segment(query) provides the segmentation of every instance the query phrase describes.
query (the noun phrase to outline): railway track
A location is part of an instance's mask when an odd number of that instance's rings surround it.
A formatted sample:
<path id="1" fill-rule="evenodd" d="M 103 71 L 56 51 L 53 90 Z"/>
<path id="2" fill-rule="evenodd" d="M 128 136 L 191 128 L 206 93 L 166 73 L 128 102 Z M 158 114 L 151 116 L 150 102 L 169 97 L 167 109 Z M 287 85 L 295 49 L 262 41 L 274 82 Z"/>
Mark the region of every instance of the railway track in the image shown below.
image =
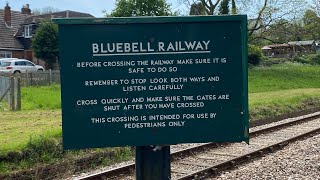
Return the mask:
<path id="1" fill-rule="evenodd" d="M 250 145 L 243 143 L 207 143 L 187 145 L 181 145 L 186 147 L 182 150 L 174 151 L 171 155 L 171 178 L 180 180 L 189 179 L 201 179 L 218 174 L 220 171 L 228 169 L 257 157 L 263 156 L 265 153 L 269 153 L 282 148 L 289 143 L 310 135 L 316 133 L 320 133 L 320 113 L 316 113 L 311 115 L 298 118 L 294 120 L 289 120 L 278 122 L 273 125 L 266 125 L 250 128 Z M 76 178 L 80 180 L 103 179 L 134 179 L 134 174 L 135 164 L 133 163 L 127 165 L 82 177 Z"/>

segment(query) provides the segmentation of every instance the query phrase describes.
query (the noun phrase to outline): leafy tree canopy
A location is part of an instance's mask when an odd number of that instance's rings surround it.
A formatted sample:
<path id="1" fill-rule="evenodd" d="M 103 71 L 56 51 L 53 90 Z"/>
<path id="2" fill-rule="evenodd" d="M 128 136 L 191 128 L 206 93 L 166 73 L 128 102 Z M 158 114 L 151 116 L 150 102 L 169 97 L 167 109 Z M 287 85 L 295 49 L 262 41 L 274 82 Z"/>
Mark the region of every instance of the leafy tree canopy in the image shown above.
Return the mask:
<path id="1" fill-rule="evenodd" d="M 199 3 L 194 3 L 191 5 L 189 15 L 206 15 L 206 11 L 205 8 L 201 2 L 197 2 Z"/>
<path id="2" fill-rule="evenodd" d="M 122 17 L 141 16 L 167 16 L 172 15 L 170 8 L 170 5 L 165 1 L 167 0 L 116 0 L 116 6 L 114 10 L 108 15 L 106 16 L 117 17 Z"/>
<path id="3" fill-rule="evenodd" d="M 47 68 L 53 69 L 52 68 L 53 62 L 55 62 L 56 56 L 57 58 L 59 52 L 58 45 L 58 26 L 55 24 L 50 20 L 46 21 L 41 22 L 33 38 L 32 39 L 32 45 L 33 53 L 34 51 L 36 57 L 42 59 L 46 61 Z"/>
<path id="4" fill-rule="evenodd" d="M 320 17 L 317 16 L 316 12 L 315 12 L 312 10 L 307 10 L 304 15 L 303 18 L 304 27 L 305 33 L 305 37 L 311 40 L 311 39 L 315 40 L 319 40 L 320 38 Z"/>
<path id="5" fill-rule="evenodd" d="M 220 6 L 219 10 L 219 14 L 224 15 L 230 14 L 229 13 L 229 0 L 222 0 Z"/>
<path id="6" fill-rule="evenodd" d="M 32 12 L 33 14 L 37 15 L 48 14 L 60 11 L 59 9 L 49 6 L 45 7 L 40 9 L 40 8 L 33 9 Z"/>

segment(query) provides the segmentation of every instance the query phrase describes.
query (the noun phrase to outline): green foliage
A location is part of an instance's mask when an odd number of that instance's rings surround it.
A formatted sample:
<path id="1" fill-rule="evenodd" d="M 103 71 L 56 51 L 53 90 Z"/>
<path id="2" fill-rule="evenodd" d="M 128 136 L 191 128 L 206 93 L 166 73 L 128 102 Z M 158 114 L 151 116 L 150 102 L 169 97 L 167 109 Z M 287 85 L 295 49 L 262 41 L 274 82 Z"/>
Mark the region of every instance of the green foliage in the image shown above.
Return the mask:
<path id="1" fill-rule="evenodd" d="M 297 56 L 293 58 L 293 61 L 298 63 L 309 64 L 310 62 L 310 60 L 304 56 Z"/>
<path id="2" fill-rule="evenodd" d="M 219 14 L 222 15 L 223 15 L 229 14 L 229 1 L 231 0 L 222 0 L 220 4 L 219 10 Z"/>
<path id="3" fill-rule="evenodd" d="M 260 47 L 253 45 L 248 45 L 248 63 L 252 65 L 258 65 L 263 58 L 264 57 L 262 51 Z"/>
<path id="4" fill-rule="evenodd" d="M 58 158 L 62 156 L 63 149 L 62 148 L 61 131 L 58 132 L 60 133 L 53 132 L 55 133 L 48 133 L 48 132 L 43 135 L 37 136 L 31 136 L 29 141 L 26 146 L 24 150 L 24 156 L 35 162 L 47 162 L 49 161 L 53 158 Z"/>
<path id="5" fill-rule="evenodd" d="M 264 34 L 265 34 L 266 39 L 270 40 L 269 41 L 268 43 L 270 43 L 271 40 L 271 43 L 286 43 L 290 41 L 298 41 L 303 39 L 304 35 L 304 28 L 302 24 L 298 21 L 289 21 L 286 19 L 279 19 L 271 24 Z"/>
<path id="6" fill-rule="evenodd" d="M 58 26 L 55 24 L 50 20 L 46 21 L 42 21 L 37 29 L 36 33 L 32 39 L 32 48 L 34 53 L 37 58 L 43 59 L 46 61 L 46 65 L 47 65 L 46 69 L 50 68 L 51 70 L 53 67 L 53 63 L 54 63 L 59 52 L 58 45 Z"/>
<path id="7" fill-rule="evenodd" d="M 115 8 L 111 13 L 111 14 L 106 16 L 117 17 L 122 17 L 141 16 L 167 16 L 172 15 L 169 4 L 167 4 L 166 0 L 116 0 Z"/>
<path id="8" fill-rule="evenodd" d="M 269 58 L 264 56 L 263 61 L 259 64 L 262 66 L 270 66 L 276 64 L 281 64 L 285 63 L 290 62 L 290 59 L 284 58 Z"/>
<path id="9" fill-rule="evenodd" d="M 315 54 L 310 56 L 310 60 L 311 64 L 316 65 L 320 65 L 320 54 Z"/>
<path id="10" fill-rule="evenodd" d="M 304 27 L 305 35 L 305 39 L 311 39 L 316 40 L 320 39 L 320 19 L 317 15 L 313 10 L 307 10 L 304 15 L 303 18 Z"/>
<path id="11" fill-rule="evenodd" d="M 205 8 L 201 2 L 197 2 L 199 3 L 194 3 L 191 5 L 189 15 L 206 15 L 206 11 Z"/>
<path id="12" fill-rule="evenodd" d="M 311 54 L 307 55 L 297 56 L 292 60 L 295 62 L 307 64 L 318 65 L 320 65 L 320 54 Z"/>

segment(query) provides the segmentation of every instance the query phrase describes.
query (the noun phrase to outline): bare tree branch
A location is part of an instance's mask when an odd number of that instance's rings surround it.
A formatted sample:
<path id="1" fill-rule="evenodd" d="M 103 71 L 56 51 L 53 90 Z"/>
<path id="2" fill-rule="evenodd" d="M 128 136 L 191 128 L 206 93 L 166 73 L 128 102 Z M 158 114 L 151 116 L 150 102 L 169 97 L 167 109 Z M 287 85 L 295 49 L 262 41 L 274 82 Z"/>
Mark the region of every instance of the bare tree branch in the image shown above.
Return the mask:
<path id="1" fill-rule="evenodd" d="M 261 10 L 259 11 L 258 16 L 252 29 L 256 29 L 260 21 L 264 11 L 267 7 L 268 0 L 265 0 L 264 4 Z M 250 36 L 253 34 L 254 30 L 250 30 L 248 34 Z"/>

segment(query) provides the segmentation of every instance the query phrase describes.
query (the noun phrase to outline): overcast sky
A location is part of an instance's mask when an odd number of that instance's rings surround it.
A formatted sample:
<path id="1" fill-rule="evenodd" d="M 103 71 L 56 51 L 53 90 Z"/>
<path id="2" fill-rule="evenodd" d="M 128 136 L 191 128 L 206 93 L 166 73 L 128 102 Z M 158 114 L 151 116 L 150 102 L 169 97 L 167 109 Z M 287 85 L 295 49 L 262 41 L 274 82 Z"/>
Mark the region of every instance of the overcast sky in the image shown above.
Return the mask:
<path id="1" fill-rule="evenodd" d="M 103 17 L 104 14 L 101 12 L 106 9 L 106 12 L 110 13 L 113 8 L 114 10 L 115 4 L 115 0 L 0 0 L 0 9 L 3 9 L 7 1 L 12 10 L 20 11 L 23 5 L 28 4 L 30 4 L 30 9 L 41 9 L 44 7 L 50 6 L 54 8 L 56 8 L 62 11 L 63 10 L 71 10 L 89 13 L 96 17 Z M 178 9 L 180 5 L 178 3 L 174 3 L 178 1 L 176 0 L 168 0 L 168 2 L 172 4 L 173 9 Z"/>

